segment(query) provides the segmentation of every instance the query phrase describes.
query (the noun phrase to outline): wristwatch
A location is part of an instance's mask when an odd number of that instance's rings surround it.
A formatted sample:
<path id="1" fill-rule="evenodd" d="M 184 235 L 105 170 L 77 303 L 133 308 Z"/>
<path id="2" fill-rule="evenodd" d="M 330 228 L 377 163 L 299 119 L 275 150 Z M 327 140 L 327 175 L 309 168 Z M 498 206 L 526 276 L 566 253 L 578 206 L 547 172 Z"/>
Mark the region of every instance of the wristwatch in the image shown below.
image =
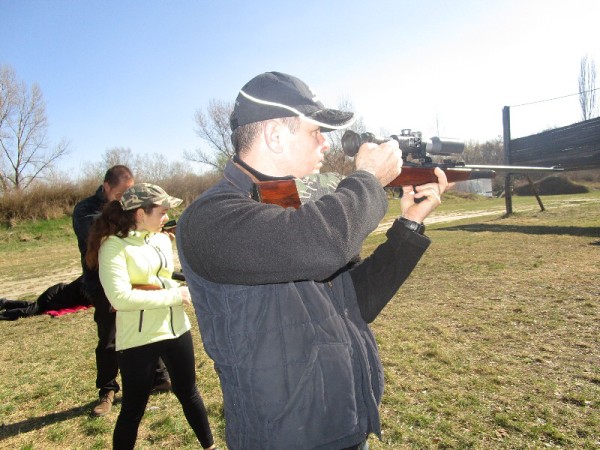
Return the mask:
<path id="1" fill-rule="evenodd" d="M 421 223 L 407 219 L 404 217 L 400 217 L 398 220 L 407 228 L 412 231 L 419 234 L 424 234 L 425 228 L 425 224 Z"/>

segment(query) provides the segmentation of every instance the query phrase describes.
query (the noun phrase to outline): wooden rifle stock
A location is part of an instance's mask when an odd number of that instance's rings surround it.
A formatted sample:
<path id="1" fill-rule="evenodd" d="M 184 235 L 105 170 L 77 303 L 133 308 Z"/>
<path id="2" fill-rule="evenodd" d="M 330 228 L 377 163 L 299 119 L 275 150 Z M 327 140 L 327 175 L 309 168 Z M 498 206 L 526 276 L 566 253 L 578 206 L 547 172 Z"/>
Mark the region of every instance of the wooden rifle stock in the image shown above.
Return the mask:
<path id="1" fill-rule="evenodd" d="M 298 208 L 301 204 L 295 180 L 291 179 L 267 181 L 259 181 L 254 184 L 253 198 L 258 201 L 269 204 L 275 204 L 284 207 L 291 207 Z M 437 177 L 434 172 L 435 167 L 425 167 L 403 166 L 401 173 L 398 177 L 388 184 L 389 187 L 398 187 L 408 185 L 416 186 L 428 183 L 437 182 Z M 476 179 L 490 179 L 495 177 L 495 172 L 492 170 L 475 170 L 466 168 L 456 167 L 447 168 L 441 167 L 445 173 L 449 182 L 454 182 L 471 180 Z"/>
<path id="2" fill-rule="evenodd" d="M 143 290 L 162 290 L 163 288 L 159 286 L 150 284 L 132 284 L 132 289 Z"/>
<path id="3" fill-rule="evenodd" d="M 166 288 L 163 288 L 163 287 L 151 284 L 132 284 L 132 289 L 145 290 L 161 290 Z M 177 271 L 173 272 L 171 278 L 175 280 L 181 281 L 185 281 L 185 277 L 183 273 L 184 272 L 180 272 Z"/>
<path id="4" fill-rule="evenodd" d="M 301 204 L 295 180 L 293 179 L 284 179 L 286 180 L 260 181 L 255 182 L 254 187 L 253 198 L 258 201 L 263 203 L 280 205 L 285 208 L 289 207 L 298 208 Z"/>
<path id="5" fill-rule="evenodd" d="M 429 183 L 437 183 L 437 177 L 434 172 L 435 167 L 418 167 L 405 165 L 402 168 L 400 175 L 389 184 L 390 187 L 397 187 L 409 185 L 416 186 Z M 496 174 L 493 170 L 475 170 L 458 166 L 456 167 L 441 167 L 445 174 L 449 183 L 463 181 L 478 179 L 490 179 L 494 178 Z"/>
<path id="6" fill-rule="evenodd" d="M 158 286 L 150 284 L 132 284 L 132 289 L 140 290 L 144 290 L 148 291 L 153 290 L 159 290 L 164 289 Z M 110 312 L 114 313 L 114 312 L 118 311 L 113 307 L 111 305 L 110 310 Z"/>

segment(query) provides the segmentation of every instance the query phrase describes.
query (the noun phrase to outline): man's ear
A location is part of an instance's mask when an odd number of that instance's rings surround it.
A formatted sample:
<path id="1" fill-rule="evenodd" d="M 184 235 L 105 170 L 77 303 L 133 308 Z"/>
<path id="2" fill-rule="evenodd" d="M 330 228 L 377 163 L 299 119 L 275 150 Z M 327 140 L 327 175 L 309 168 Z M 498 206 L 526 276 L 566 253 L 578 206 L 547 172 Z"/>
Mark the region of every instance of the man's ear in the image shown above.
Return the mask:
<path id="1" fill-rule="evenodd" d="M 284 126 L 280 123 L 274 120 L 268 120 L 263 128 L 264 138 L 265 142 L 268 148 L 273 152 L 278 154 L 282 152 L 284 148 L 283 143 L 283 138 Z"/>

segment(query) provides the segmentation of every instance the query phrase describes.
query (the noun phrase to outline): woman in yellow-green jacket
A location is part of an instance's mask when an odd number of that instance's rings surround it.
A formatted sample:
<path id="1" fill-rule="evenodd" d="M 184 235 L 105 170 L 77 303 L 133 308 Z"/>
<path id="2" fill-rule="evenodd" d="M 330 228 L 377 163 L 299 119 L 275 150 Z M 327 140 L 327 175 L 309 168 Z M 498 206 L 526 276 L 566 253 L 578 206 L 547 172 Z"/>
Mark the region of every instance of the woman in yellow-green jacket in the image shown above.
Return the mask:
<path id="1" fill-rule="evenodd" d="M 171 377 L 173 391 L 182 405 L 186 418 L 204 449 L 215 449 L 206 409 L 196 386 L 194 353 L 189 320 L 182 306 L 191 304 L 189 291 L 171 278 L 174 269 L 171 238 L 160 230 L 168 219 L 167 210 L 180 204 L 181 200 L 170 196 L 158 186 L 140 182 L 125 191 L 121 200 L 110 202 L 93 224 L 88 241 L 86 261 L 91 268 L 98 268 L 101 282 L 106 295 L 116 312 L 116 349 L 123 387 L 122 405 L 113 436 L 113 449 L 134 449 L 138 428 L 153 386 L 155 367 L 159 356 L 163 359 Z"/>

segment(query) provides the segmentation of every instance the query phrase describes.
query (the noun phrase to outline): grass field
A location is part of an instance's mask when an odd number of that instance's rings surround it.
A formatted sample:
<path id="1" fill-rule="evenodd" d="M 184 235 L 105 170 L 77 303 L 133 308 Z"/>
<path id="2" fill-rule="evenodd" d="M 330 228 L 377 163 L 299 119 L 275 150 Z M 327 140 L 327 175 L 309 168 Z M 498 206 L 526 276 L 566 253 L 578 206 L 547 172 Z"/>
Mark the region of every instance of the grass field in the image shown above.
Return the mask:
<path id="1" fill-rule="evenodd" d="M 447 198 L 427 229 L 433 243 L 407 283 L 373 324 L 385 368 L 386 389 L 382 405 L 383 439 L 370 438 L 370 449 L 489 449 L 600 448 L 600 191 L 587 194 L 545 197 L 546 212 L 540 212 L 533 198 L 513 198 L 515 215 L 503 219 L 503 200 Z M 91 310 L 56 319 L 40 316 L 0 324 L 0 449 L 109 449 L 116 413 L 106 418 L 91 418 L 88 414 L 96 395 L 94 359 L 95 329 Z M 20 292 L 31 299 L 62 274 L 78 270 L 78 251 L 67 219 L 0 230 L 0 280 L 3 286 L 12 286 L 23 277 L 30 287 Z M 153 395 L 141 426 L 138 449 L 188 449 L 199 448 L 173 394 Z M 205 355 L 195 326 L 198 383 L 208 409 L 218 444 L 224 449 L 224 426 L 219 385 L 210 360 Z M 368 255 L 386 235 L 379 231 L 368 238 L 363 253 Z M 390 206 L 389 219 L 398 213 L 397 201 Z M 461 220 L 433 222 L 446 214 Z M 493 214 L 469 217 L 478 211 Z"/>

